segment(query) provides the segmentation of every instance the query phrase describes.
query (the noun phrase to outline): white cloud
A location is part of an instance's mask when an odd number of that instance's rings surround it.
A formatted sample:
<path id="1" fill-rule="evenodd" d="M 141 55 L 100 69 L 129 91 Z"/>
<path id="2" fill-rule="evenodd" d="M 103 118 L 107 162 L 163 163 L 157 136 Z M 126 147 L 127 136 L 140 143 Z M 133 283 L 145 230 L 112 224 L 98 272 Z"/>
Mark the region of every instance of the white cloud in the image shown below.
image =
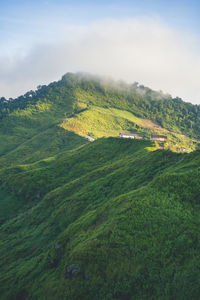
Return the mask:
<path id="1" fill-rule="evenodd" d="M 65 28 L 54 43 L 46 43 L 35 46 L 25 55 L 16 54 L 15 57 L 10 58 L 0 57 L 0 95 L 9 97 L 19 95 L 30 89 L 34 89 L 38 84 L 45 84 L 51 81 L 59 79 L 64 73 L 80 71 L 89 72 L 102 75 L 111 76 L 116 79 L 121 79 L 131 82 L 137 81 L 154 89 L 161 90 L 170 93 L 174 96 L 182 96 L 184 100 L 200 104 L 200 86 L 199 82 L 200 74 L 200 61 L 199 42 L 197 38 L 193 37 L 187 33 L 173 30 L 168 26 L 158 19 L 140 18 L 141 19 L 120 20 L 122 21 L 108 20 L 100 21 L 87 26 L 73 26 Z"/>

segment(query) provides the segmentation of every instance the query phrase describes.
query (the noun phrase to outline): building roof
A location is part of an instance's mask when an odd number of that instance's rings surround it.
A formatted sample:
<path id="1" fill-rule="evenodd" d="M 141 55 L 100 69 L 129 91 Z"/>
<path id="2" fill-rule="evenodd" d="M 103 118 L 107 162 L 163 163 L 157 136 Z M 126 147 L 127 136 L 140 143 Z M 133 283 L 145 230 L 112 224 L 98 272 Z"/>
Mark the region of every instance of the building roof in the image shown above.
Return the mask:
<path id="1" fill-rule="evenodd" d="M 120 135 L 129 136 L 131 136 L 138 137 L 138 134 L 126 133 L 120 133 Z"/>
<path id="2" fill-rule="evenodd" d="M 94 141 L 96 140 L 92 137 L 88 136 L 85 137 L 90 141 Z"/>
<path id="3" fill-rule="evenodd" d="M 161 135 L 153 135 L 152 138 L 162 138 L 167 139 L 167 136 Z"/>

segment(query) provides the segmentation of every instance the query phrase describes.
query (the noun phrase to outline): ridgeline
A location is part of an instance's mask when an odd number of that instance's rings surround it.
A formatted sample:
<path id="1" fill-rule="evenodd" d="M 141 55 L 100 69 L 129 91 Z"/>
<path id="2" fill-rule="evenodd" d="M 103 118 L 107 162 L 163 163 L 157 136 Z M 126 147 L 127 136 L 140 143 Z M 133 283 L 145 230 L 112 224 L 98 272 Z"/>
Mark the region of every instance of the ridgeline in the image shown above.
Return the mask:
<path id="1" fill-rule="evenodd" d="M 103 300 L 130 299 L 135 300 L 152 299 L 199 299 L 200 291 L 199 277 L 200 241 L 199 227 L 200 223 L 199 210 L 200 192 L 200 150 L 189 153 L 177 153 L 177 147 L 185 147 L 190 151 L 198 148 L 200 120 L 200 107 L 152 90 L 138 84 L 128 85 L 80 74 L 66 74 L 61 80 L 42 87 L 14 100 L 1 99 L 0 104 L 0 243 L 0 289 L 1 299 L 42 299 Z M 161 133 L 167 135 L 168 139 L 161 150 L 157 144 L 148 140 L 152 133 Z M 122 139 L 118 137 L 121 131 L 142 134 L 143 140 Z M 89 142 L 86 136 L 95 137 L 95 142 Z"/>

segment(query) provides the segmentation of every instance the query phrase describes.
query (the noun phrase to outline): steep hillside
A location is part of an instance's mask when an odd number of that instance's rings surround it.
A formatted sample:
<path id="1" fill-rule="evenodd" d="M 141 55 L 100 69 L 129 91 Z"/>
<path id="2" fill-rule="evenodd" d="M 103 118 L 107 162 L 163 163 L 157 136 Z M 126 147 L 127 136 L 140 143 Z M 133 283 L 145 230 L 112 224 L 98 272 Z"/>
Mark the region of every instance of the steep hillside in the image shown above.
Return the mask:
<path id="1" fill-rule="evenodd" d="M 64 116 L 70 116 L 75 109 L 73 107 L 73 94 L 66 87 L 63 93 L 59 94 L 59 87 L 52 88 L 49 86 L 46 90 L 46 92 L 38 90 L 32 97 L 28 96 L 18 98 L 5 104 L 9 107 L 2 117 L 0 124 L 0 137 L 1 141 L 0 148 L 0 167 L 18 162 L 33 162 L 38 160 L 55 154 L 67 149 L 71 149 L 82 144 L 87 143 L 86 139 L 64 130 L 58 124 L 63 120 Z"/>
<path id="2" fill-rule="evenodd" d="M 40 86 L 36 92 L 31 91 L 16 99 L 7 101 L 3 98 L 0 99 L 0 114 L 1 118 L 0 135 L 1 140 L 0 149 L 0 166 L 9 165 L 10 159 L 20 163 L 24 154 L 24 162 L 32 162 L 57 153 L 61 150 L 71 149 L 87 142 L 85 138 L 88 134 L 94 137 L 118 136 L 120 131 L 135 132 L 139 132 L 145 138 L 149 139 L 153 133 L 164 134 L 168 136 L 168 141 L 165 145 L 165 148 L 169 148 L 175 151 L 180 147 L 184 147 L 189 151 L 198 148 L 200 124 L 200 107 L 184 102 L 180 99 L 173 99 L 169 96 L 151 90 L 138 84 L 128 85 L 122 83 L 118 83 L 87 75 L 67 73 L 60 81 L 52 83 L 47 86 Z M 69 145 L 69 133 L 71 139 L 71 135 L 68 131 L 75 133 L 74 138 L 74 144 Z M 51 150 L 44 149 L 43 145 L 50 143 L 51 143 Z M 32 146 L 38 154 L 34 157 L 31 152 Z M 46 140 L 47 136 L 52 137 L 51 142 Z M 8 152 L 12 152 L 11 156 Z"/>
<path id="3" fill-rule="evenodd" d="M 150 142 L 126 140 L 110 138 L 99 140 L 50 160 L 45 160 L 34 164 L 22 165 L 2 170 L 0 175 L 1 189 L 9 195 L 8 202 L 17 201 L 24 205 L 22 211 L 16 216 L 4 220 L 0 230 L 1 241 L 0 254 L 1 299 L 199 299 L 199 275 L 198 265 L 200 249 L 199 240 L 199 194 L 200 190 L 199 171 L 200 153 L 196 152 L 189 154 L 178 154 L 163 150 L 152 151 Z"/>
<path id="4" fill-rule="evenodd" d="M 31 91 L 15 100 L 0 98 L 0 298 L 4 300 L 55 299 L 86 300 L 100 300 L 199 299 L 200 291 L 199 263 L 200 243 L 199 227 L 200 223 L 200 151 L 191 151 L 199 148 L 200 106 L 190 104 L 136 84 L 130 85 L 87 75 L 68 73 L 59 81 L 46 86 L 40 86 L 36 92 Z M 123 139 L 118 137 L 120 132 L 138 133 L 144 139 L 140 140 Z M 154 133 L 166 135 L 168 140 L 164 144 L 151 142 L 150 138 Z M 177 153 L 184 149 L 191 153 Z M 87 140 L 92 137 L 96 140 L 92 143 Z"/>

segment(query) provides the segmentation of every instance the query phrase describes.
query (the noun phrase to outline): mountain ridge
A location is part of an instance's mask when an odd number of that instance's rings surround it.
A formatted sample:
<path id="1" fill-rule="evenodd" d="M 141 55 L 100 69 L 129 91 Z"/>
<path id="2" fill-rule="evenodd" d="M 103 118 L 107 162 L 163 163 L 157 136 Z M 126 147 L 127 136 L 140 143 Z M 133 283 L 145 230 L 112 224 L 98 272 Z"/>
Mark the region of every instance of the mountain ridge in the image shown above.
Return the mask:
<path id="1" fill-rule="evenodd" d="M 143 133 L 144 137 L 150 138 L 150 134 L 144 132 L 149 126 L 145 125 L 145 122 L 155 122 L 161 127 L 152 129 L 159 134 L 163 129 L 167 130 L 169 143 L 165 146 L 175 151 L 182 146 L 190 151 L 198 148 L 199 133 L 200 123 L 195 121 L 199 119 L 200 113 L 200 106 L 185 103 L 179 99 L 173 99 L 167 95 L 162 95 L 142 86 L 145 95 L 141 96 L 141 92 L 137 93 L 138 88 L 142 88 L 136 84 L 130 85 L 118 84 L 114 82 L 107 84 L 96 78 L 91 76 L 85 78 L 84 75 L 67 73 L 60 81 L 52 83 L 47 86 L 42 86 L 35 92 L 29 92 L 13 101 L 0 100 L 0 108 L 1 122 L 0 135 L 2 142 L 0 149 L 0 155 L 15 148 L 42 131 L 55 127 L 52 134 L 55 134 L 56 131 L 60 132 L 59 127 L 72 131 L 76 134 L 85 138 L 89 134 L 95 134 L 91 131 L 96 130 L 96 137 L 111 136 L 118 136 L 120 131 L 136 132 Z M 98 125 L 98 121 L 103 123 Z M 63 131 L 63 140 L 65 135 Z M 59 146 L 62 147 L 62 141 Z"/>
<path id="2" fill-rule="evenodd" d="M 198 131 L 200 119 L 195 123 L 199 116 L 200 107 L 184 103 L 179 99 L 174 99 L 152 91 L 143 87 L 138 94 L 138 84 L 131 86 L 114 83 L 107 85 L 97 79 L 77 74 L 67 74 L 59 81 L 39 88 L 37 92 L 5 104 L 0 101 L 0 268 L 0 293 L 3 300 L 55 299 L 118 300 L 181 299 L 199 299 L 199 256 L 200 250 L 199 237 L 200 152 L 198 148 Z M 149 140 L 151 135 L 159 132 L 167 134 L 167 141 L 162 147 L 157 143 Z M 142 140 L 123 139 L 118 137 L 120 131 L 135 132 L 143 136 Z M 177 147 L 186 147 L 191 153 L 177 153 Z M 87 135 L 95 138 L 94 142 L 88 142 Z M 190 128 L 189 121 L 196 125 Z"/>

